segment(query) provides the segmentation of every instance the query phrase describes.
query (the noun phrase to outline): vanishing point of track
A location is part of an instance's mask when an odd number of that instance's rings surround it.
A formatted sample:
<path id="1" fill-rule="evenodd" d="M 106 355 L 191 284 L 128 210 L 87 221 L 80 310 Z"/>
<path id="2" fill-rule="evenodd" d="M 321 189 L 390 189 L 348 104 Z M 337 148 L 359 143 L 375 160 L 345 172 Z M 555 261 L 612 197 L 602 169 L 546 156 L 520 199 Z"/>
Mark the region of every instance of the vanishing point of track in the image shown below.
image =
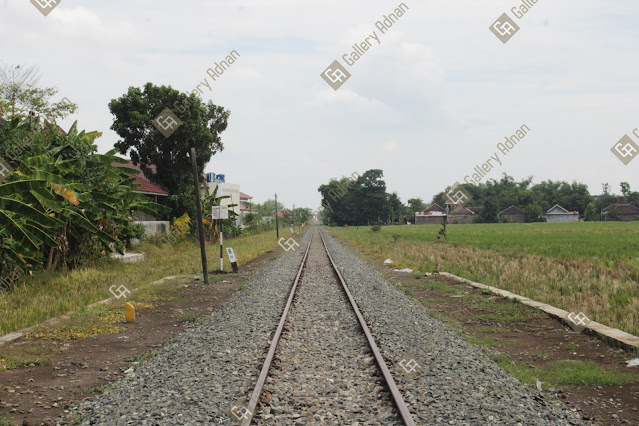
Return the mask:
<path id="1" fill-rule="evenodd" d="M 313 231 L 299 268 L 290 290 L 288 298 L 262 367 L 261 371 L 247 406 L 248 416 L 241 422 L 243 426 L 250 425 L 257 410 L 257 407 L 274 360 L 289 314 L 293 305 L 300 280 L 306 267 L 315 232 L 318 232 L 333 272 L 341 285 L 341 289 L 348 299 L 351 307 L 364 334 L 370 350 L 375 360 L 379 372 L 383 378 L 385 386 L 391 397 L 396 409 L 404 424 L 411 426 L 415 424 L 405 402 L 365 320 L 343 277 L 329 252 L 323 237 L 319 231 Z"/>

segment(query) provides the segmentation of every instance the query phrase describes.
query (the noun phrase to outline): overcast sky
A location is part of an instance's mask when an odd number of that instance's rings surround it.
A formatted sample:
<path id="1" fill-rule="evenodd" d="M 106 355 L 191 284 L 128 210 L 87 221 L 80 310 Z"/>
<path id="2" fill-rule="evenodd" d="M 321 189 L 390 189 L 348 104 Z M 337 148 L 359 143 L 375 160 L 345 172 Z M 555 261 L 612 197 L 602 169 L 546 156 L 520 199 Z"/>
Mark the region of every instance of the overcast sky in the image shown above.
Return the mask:
<path id="1" fill-rule="evenodd" d="M 140 87 L 148 82 L 190 92 L 207 76 L 206 70 L 235 50 L 242 56 L 201 97 L 232 110 L 228 129 L 222 135 L 225 150 L 215 155 L 205 171 L 221 173 L 260 203 L 276 192 L 284 204 L 317 208 L 321 202 L 317 187 L 332 178 L 382 168 L 389 193 L 396 190 L 403 201 L 416 196 L 429 201 L 435 193 L 463 178 L 497 152 L 501 162 L 482 181 L 508 173 L 518 180 L 530 176 L 539 180 L 576 180 L 587 184 L 592 194 L 601 193 L 601 182 L 609 182 L 618 193 L 619 181 L 629 181 L 633 190 L 639 190 L 639 160 L 626 166 L 609 151 L 621 137 L 639 128 L 639 3 L 635 0 L 540 0 L 519 20 L 509 11 L 522 0 L 469 0 L 405 1 L 409 11 L 382 35 L 374 23 L 395 10 L 400 2 L 372 0 L 179 0 L 63 0 L 46 18 L 27 0 L 0 0 L 0 60 L 6 64 L 38 65 L 43 75 L 41 82 L 58 88 L 58 98 L 66 97 L 79 105 L 79 111 L 61 124 L 66 129 L 77 119 L 81 129 L 103 131 L 98 143 L 101 153 L 111 149 L 119 137 L 110 128 L 109 101 L 124 94 L 130 86 Z M 504 11 L 522 28 L 505 45 L 488 29 Z M 337 58 L 353 76 L 336 92 L 319 75 Z M 375 30 L 379 40 L 351 67 L 341 57 L 351 52 L 353 44 L 363 42 Z M 505 156 L 496 146 L 525 123 L 532 131 Z"/>

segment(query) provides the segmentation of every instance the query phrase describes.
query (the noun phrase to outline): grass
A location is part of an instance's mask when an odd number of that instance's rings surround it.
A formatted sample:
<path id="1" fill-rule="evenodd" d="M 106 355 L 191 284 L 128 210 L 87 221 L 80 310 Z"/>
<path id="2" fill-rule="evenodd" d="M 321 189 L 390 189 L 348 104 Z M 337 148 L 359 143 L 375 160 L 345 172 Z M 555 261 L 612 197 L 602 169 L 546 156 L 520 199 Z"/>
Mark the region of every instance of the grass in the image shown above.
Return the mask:
<path id="1" fill-rule="evenodd" d="M 62 341 L 80 340 L 104 334 L 117 333 L 123 331 L 124 327 L 118 326 L 125 319 L 123 309 L 110 304 L 102 304 L 97 306 L 87 307 L 83 307 L 78 310 L 71 313 L 69 320 L 63 321 L 53 324 L 49 324 L 38 326 L 25 334 L 25 340 L 45 339 L 49 340 Z"/>
<path id="2" fill-rule="evenodd" d="M 63 351 L 60 347 L 50 344 L 7 346 L 0 347 L 0 371 L 7 369 L 11 369 L 23 367 L 27 367 L 32 364 L 38 366 L 49 365 L 51 362 L 51 357 L 55 354 Z"/>
<path id="3" fill-rule="evenodd" d="M 7 292 L 0 292 L 0 335 L 28 327 L 110 297 L 109 287 L 124 285 L 130 290 L 139 288 L 151 282 L 170 275 L 201 274 L 201 270 L 199 245 L 192 242 L 184 242 L 173 246 L 169 244 L 159 247 L 145 242 L 135 248 L 146 253 L 146 259 L 138 263 L 127 264 L 114 260 L 105 261 L 102 265 L 80 268 L 70 272 L 36 273 L 31 277 L 24 278 L 16 287 Z M 225 241 L 226 247 L 234 247 L 239 266 L 278 247 L 274 231 L 266 233 L 233 239 Z M 219 244 L 207 244 L 208 263 L 212 270 L 219 263 Z M 225 271 L 231 271 L 230 262 L 225 258 Z"/>
<path id="4" fill-rule="evenodd" d="M 576 351 L 578 349 L 579 345 L 572 343 L 568 343 L 564 345 L 564 347 L 567 351 L 572 352 Z"/>
<path id="5" fill-rule="evenodd" d="M 633 384 L 635 380 L 633 373 L 618 373 L 604 368 L 590 360 L 582 361 L 570 360 L 554 361 L 543 367 L 532 367 L 512 362 L 508 356 L 503 354 L 499 354 L 494 358 L 499 367 L 507 371 L 524 383 L 528 385 L 535 385 L 538 380 L 542 382 L 546 387 L 551 386 L 617 386 Z"/>
<path id="6" fill-rule="evenodd" d="M 596 321 L 639 336 L 639 222 L 621 223 L 611 222 L 579 223 L 489 224 L 449 225 L 447 243 L 434 243 L 441 226 L 433 225 L 382 227 L 381 232 L 372 233 L 362 228 L 330 228 L 334 235 L 350 241 L 358 248 L 377 260 L 392 259 L 395 268 L 410 268 L 421 273 L 434 271 L 436 263 L 444 271 L 499 288 L 572 312 L 581 312 Z"/>
<path id="7" fill-rule="evenodd" d="M 182 314 L 180 318 L 178 319 L 182 322 L 191 323 L 195 323 L 199 321 L 203 315 L 199 312 L 185 312 L 187 313 Z"/>
<path id="8" fill-rule="evenodd" d="M 91 388 L 87 390 L 87 394 L 88 393 L 102 394 L 107 393 L 117 388 L 117 383 L 112 383 L 97 387 L 95 387 Z"/>
<path id="9" fill-rule="evenodd" d="M 157 356 L 157 351 L 153 351 L 149 353 L 141 355 L 137 355 L 133 357 L 132 362 L 142 363 L 147 361 Z"/>

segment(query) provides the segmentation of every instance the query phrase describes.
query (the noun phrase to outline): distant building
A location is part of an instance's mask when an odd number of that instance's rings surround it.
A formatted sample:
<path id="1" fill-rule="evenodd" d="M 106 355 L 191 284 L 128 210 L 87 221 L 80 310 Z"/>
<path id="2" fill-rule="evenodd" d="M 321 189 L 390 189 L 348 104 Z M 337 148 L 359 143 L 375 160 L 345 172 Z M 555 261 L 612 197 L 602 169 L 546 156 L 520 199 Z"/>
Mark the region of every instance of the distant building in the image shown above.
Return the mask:
<path id="1" fill-rule="evenodd" d="M 546 214 L 546 218 L 547 222 L 579 222 L 580 218 L 578 212 L 576 211 L 571 212 L 560 206 L 557 204 L 548 210 Z"/>
<path id="2" fill-rule="evenodd" d="M 499 213 L 499 221 L 503 223 L 503 222 L 512 223 L 525 223 L 526 221 L 525 212 L 521 209 L 513 205 Z"/>
<path id="3" fill-rule="evenodd" d="M 240 209 L 242 216 L 249 213 L 252 213 L 252 208 L 251 201 L 253 197 L 250 196 L 242 192 L 240 192 Z"/>
<path id="4" fill-rule="evenodd" d="M 161 197 L 165 197 L 169 195 L 166 191 L 149 181 L 143 174 L 139 165 L 134 165 L 131 159 L 128 164 L 112 163 L 113 166 L 132 169 L 138 171 L 139 175 L 131 174 L 129 176 L 134 178 L 134 184 L 140 185 L 132 191 L 142 194 L 150 198 L 157 203 Z M 154 217 L 145 213 L 136 212 L 135 222 L 144 226 L 146 234 L 150 235 L 168 233 L 170 228 L 170 221 L 159 221 Z M 155 165 L 151 165 L 150 168 L 154 173 Z"/>
<path id="5" fill-rule="evenodd" d="M 449 212 L 448 217 L 448 223 L 453 224 L 464 224 L 473 223 L 478 219 L 479 215 L 481 209 L 477 207 L 466 207 L 459 205 Z"/>
<path id="6" fill-rule="evenodd" d="M 620 197 L 616 203 L 609 206 L 603 210 L 604 221 L 622 221 L 626 222 L 635 221 L 639 220 L 639 208 L 631 204 L 627 203 L 623 197 Z"/>
<path id="7" fill-rule="evenodd" d="M 434 204 L 429 207 L 423 211 L 419 212 L 415 212 L 415 223 L 419 225 L 420 224 L 442 224 L 446 222 L 446 210 L 437 204 Z"/>
<path id="8" fill-rule="evenodd" d="M 233 184 L 225 182 L 225 175 L 211 173 L 207 173 L 206 178 L 209 194 L 213 194 L 217 187 L 217 197 L 226 196 L 231 197 L 221 200 L 221 205 L 223 206 L 236 205 L 230 209 L 233 211 L 239 216 L 241 216 L 241 209 L 240 188 L 240 184 Z"/>

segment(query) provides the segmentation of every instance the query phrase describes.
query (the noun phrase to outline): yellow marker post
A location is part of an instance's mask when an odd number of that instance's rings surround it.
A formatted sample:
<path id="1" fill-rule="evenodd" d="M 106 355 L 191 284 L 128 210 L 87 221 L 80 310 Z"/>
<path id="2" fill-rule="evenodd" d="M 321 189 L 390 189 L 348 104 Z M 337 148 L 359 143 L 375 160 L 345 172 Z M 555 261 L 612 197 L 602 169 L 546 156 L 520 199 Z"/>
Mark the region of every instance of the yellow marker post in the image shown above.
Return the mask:
<path id="1" fill-rule="evenodd" d="M 135 308 L 131 303 L 127 302 L 125 305 L 126 313 L 126 318 L 127 322 L 132 323 L 136 322 L 135 321 Z"/>

